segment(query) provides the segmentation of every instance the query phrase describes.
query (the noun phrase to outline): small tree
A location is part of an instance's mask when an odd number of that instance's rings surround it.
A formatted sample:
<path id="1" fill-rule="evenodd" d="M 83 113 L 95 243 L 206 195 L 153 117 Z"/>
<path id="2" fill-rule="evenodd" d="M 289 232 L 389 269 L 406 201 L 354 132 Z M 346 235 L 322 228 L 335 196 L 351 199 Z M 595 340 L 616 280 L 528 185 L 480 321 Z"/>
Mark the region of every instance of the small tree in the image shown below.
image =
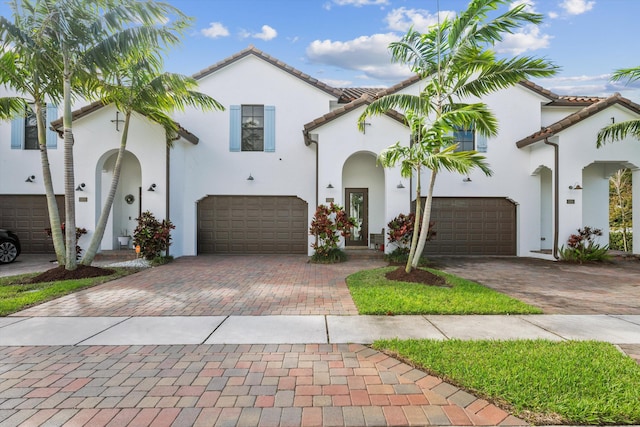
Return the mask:
<path id="1" fill-rule="evenodd" d="M 310 227 L 310 234 L 316 237 L 316 241 L 311 245 L 315 251 L 312 260 L 319 262 L 325 262 L 329 263 L 342 261 L 346 258 L 343 252 L 338 246 L 341 237 L 346 238 L 350 236 L 352 227 L 354 227 L 356 222 L 354 218 L 349 217 L 341 206 L 331 203 L 329 206 L 323 205 L 318 206 Z"/>
<path id="2" fill-rule="evenodd" d="M 140 253 L 146 260 L 152 260 L 160 256 L 163 251 L 167 251 L 171 243 L 171 238 L 170 233 L 171 229 L 175 229 L 175 227 L 169 220 L 158 221 L 150 211 L 144 211 L 138 219 L 137 217 L 138 224 L 134 232 L 134 246 L 140 246 Z"/>

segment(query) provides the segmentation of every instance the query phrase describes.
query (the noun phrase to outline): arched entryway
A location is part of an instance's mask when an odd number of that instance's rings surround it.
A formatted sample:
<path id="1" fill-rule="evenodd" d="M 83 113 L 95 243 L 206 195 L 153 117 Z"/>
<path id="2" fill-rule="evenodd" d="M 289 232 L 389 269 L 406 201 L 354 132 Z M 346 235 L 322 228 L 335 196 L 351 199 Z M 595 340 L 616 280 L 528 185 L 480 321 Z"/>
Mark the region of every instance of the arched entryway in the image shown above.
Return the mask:
<path id="1" fill-rule="evenodd" d="M 136 218 L 140 216 L 142 203 L 141 178 L 141 167 L 138 158 L 127 150 L 124 154 L 120 175 L 119 183 L 101 245 L 102 250 L 120 249 L 120 244 L 117 238 L 121 236 L 132 235 L 137 223 Z M 111 186 L 117 154 L 117 150 L 111 150 L 103 155 L 98 162 L 96 168 L 96 208 L 95 223 L 97 223 L 101 213 L 104 202 Z"/>
<path id="2" fill-rule="evenodd" d="M 369 246 L 369 233 L 379 233 L 385 226 L 385 184 L 384 169 L 377 164 L 376 154 L 369 152 L 360 152 L 352 155 L 347 159 L 343 167 L 342 179 L 346 212 L 357 219 L 357 225 L 352 231 L 351 235 L 345 242 L 346 246 Z"/>

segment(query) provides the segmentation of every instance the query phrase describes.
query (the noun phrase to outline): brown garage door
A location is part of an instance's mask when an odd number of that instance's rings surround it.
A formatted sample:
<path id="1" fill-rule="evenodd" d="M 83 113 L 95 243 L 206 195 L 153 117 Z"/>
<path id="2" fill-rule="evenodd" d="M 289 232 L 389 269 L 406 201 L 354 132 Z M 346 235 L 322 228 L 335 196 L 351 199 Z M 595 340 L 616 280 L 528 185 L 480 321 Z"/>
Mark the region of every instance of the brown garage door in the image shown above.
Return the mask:
<path id="1" fill-rule="evenodd" d="M 516 255 L 516 205 L 510 200 L 503 198 L 434 198 L 431 217 L 435 224 L 436 236 L 425 245 L 425 255 Z"/>
<path id="2" fill-rule="evenodd" d="M 20 239 L 22 251 L 24 253 L 54 253 L 52 240 L 45 234 L 45 229 L 50 227 L 46 197 L 43 195 L 0 195 L 0 227 L 14 231 Z M 56 196 L 59 211 L 62 218 L 64 218 L 64 196 Z"/>
<path id="3" fill-rule="evenodd" d="M 308 207 L 306 202 L 296 197 L 280 196 L 209 196 L 198 202 L 198 253 L 258 254 L 263 253 L 292 253 L 307 254 L 307 235 L 308 231 L 307 216 Z"/>

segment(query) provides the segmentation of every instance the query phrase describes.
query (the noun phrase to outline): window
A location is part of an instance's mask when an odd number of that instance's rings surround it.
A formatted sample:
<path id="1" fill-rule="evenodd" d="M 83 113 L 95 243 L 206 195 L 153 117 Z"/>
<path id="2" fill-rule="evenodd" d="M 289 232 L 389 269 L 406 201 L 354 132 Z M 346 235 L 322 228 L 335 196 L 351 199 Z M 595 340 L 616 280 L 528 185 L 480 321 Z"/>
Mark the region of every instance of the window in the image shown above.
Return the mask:
<path id="1" fill-rule="evenodd" d="M 14 118 L 11 123 L 11 149 L 26 150 L 36 150 L 39 148 L 38 139 L 37 122 L 35 113 L 30 106 L 26 107 L 24 116 Z M 58 111 L 57 106 L 49 103 L 44 111 L 45 115 L 46 131 L 46 147 L 53 149 L 57 148 L 57 142 L 58 136 L 56 132 L 50 129 L 50 122 L 58 118 Z"/>
<path id="2" fill-rule="evenodd" d="M 471 129 L 465 129 L 459 128 L 454 131 L 453 135 L 458 146 L 455 151 L 469 151 L 474 150 L 475 145 L 474 136 L 475 132 Z"/>
<path id="3" fill-rule="evenodd" d="M 245 104 L 247 105 L 230 105 L 230 151 L 235 152 L 275 152 L 275 106 L 259 105 Z"/>
<path id="4" fill-rule="evenodd" d="M 242 112 L 242 124 L 241 147 L 241 151 L 264 151 L 264 107 L 261 105 L 243 105 L 241 110 Z"/>

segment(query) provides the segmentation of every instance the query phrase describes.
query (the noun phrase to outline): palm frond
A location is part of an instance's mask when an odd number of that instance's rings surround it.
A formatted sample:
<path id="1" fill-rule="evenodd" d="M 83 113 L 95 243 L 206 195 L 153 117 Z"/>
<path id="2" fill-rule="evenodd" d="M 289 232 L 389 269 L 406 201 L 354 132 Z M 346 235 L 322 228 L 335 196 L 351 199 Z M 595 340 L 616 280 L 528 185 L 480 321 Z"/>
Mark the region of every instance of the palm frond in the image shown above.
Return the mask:
<path id="1" fill-rule="evenodd" d="M 640 67 L 634 67 L 630 68 L 624 68 L 616 70 L 612 75 L 611 78 L 612 81 L 628 80 L 630 82 L 636 81 L 636 80 L 640 79 Z"/>
<path id="2" fill-rule="evenodd" d="M 633 120 L 625 121 L 606 126 L 599 131 L 597 137 L 596 146 L 599 148 L 608 142 L 613 142 L 621 140 L 625 138 L 629 135 L 633 136 L 636 139 L 640 140 L 640 119 Z"/>

